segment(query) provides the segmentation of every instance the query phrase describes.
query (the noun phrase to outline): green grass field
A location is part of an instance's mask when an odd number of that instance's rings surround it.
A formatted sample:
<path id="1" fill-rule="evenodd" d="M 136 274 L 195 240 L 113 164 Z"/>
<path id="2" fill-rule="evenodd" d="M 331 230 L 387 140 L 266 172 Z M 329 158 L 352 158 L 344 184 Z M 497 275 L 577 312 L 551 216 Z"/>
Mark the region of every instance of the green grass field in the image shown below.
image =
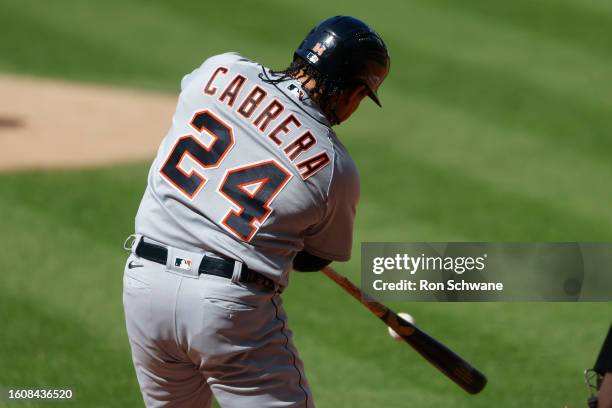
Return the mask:
<path id="1" fill-rule="evenodd" d="M 507 2 L 485 0 L 353 1 L 291 3 L 277 0 L 224 2 L 143 0 L 71 1 L 0 0 L 0 71 L 47 77 L 176 91 L 181 77 L 210 55 L 233 49 L 276 69 L 285 66 L 302 37 L 316 21 L 331 14 L 352 14 L 367 20 L 385 37 L 392 56 L 392 73 L 380 91 L 384 110 L 366 102 L 352 121 L 336 129 L 356 160 L 362 177 L 362 197 L 356 227 L 354 261 L 337 266 L 341 272 L 358 280 L 360 241 L 612 241 L 612 161 L 612 57 L 609 40 L 612 35 L 612 3 L 605 0 L 518 0 Z M 0 174 L 0 387 L 74 387 L 78 399 L 70 406 L 95 407 L 139 407 L 141 399 L 131 364 L 121 308 L 121 275 L 125 256 L 120 244 L 131 231 L 149 163 L 139 163 L 93 170 Z M 489 376 L 490 384 L 481 396 L 467 396 L 405 345 L 393 342 L 379 322 L 322 276 L 294 274 L 284 302 L 319 407 L 542 407 L 586 407 L 581 371 L 592 365 L 612 315 L 610 303 L 394 304 L 396 309 L 411 312 L 424 329 L 469 359 Z"/>

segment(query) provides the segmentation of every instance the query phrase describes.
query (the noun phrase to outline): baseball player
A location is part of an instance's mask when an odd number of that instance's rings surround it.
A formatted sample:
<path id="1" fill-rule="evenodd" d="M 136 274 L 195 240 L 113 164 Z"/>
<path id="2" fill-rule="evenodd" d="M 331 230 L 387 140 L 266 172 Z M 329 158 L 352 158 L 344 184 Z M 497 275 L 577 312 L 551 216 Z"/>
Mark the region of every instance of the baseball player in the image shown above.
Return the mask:
<path id="1" fill-rule="evenodd" d="M 354 163 L 331 127 L 348 119 L 367 95 L 379 105 L 377 90 L 389 72 L 390 60 L 382 38 L 363 22 L 353 17 L 337 16 L 322 21 L 307 36 L 295 52 L 292 64 L 285 71 L 274 72 L 234 52 L 213 56 L 183 78 L 176 111 L 148 175 L 148 185 L 136 216 L 135 233 L 124 245 L 131 251 L 125 267 L 123 301 L 133 361 L 145 404 L 149 407 L 210 407 L 213 395 L 222 407 L 315 407 L 302 363 L 295 348 L 280 295 L 288 283 L 288 271 L 317 271 L 332 261 L 347 261 L 351 255 L 353 221 L 359 196 L 359 179 Z"/>

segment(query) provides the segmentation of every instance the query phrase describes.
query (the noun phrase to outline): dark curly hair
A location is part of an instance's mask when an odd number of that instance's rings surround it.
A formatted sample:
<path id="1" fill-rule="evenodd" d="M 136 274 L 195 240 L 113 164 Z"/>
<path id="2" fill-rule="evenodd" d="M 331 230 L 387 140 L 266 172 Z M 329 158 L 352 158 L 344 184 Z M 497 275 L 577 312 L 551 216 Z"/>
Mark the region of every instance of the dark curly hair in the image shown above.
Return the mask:
<path id="1" fill-rule="evenodd" d="M 336 115 L 337 97 L 347 86 L 338 80 L 334 80 L 322 74 L 301 58 L 296 56 L 290 66 L 283 70 L 270 72 L 275 75 L 280 75 L 280 77 L 273 80 L 273 82 L 278 83 L 293 78 L 303 81 L 303 85 L 304 89 L 311 81 L 315 81 L 315 88 L 308 90 L 308 94 L 316 102 L 327 118 L 332 124 L 336 124 L 340 123 Z"/>

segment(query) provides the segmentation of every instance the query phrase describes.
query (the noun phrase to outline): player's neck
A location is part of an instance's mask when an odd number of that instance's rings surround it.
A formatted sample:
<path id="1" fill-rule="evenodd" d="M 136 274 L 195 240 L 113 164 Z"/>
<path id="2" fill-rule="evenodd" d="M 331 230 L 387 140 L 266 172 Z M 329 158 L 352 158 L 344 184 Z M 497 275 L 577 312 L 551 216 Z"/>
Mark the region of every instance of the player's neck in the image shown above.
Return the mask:
<path id="1" fill-rule="evenodd" d="M 297 74 L 291 75 L 302 84 L 302 88 L 307 91 L 310 97 L 318 106 L 322 108 L 320 100 L 321 96 L 318 90 L 316 80 L 304 72 L 305 71 L 300 70 Z M 339 124 L 340 122 L 334 114 L 331 114 L 323 109 L 322 110 L 324 114 L 332 125 Z"/>

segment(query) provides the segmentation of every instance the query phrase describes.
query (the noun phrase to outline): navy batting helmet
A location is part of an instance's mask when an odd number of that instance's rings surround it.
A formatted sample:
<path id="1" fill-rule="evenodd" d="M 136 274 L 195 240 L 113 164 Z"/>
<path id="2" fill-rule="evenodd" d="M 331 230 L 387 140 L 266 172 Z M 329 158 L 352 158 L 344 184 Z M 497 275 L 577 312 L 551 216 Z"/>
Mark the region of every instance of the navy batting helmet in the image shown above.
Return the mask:
<path id="1" fill-rule="evenodd" d="M 356 18 L 348 16 L 335 16 L 322 21 L 309 33 L 294 53 L 326 77 L 342 86 L 357 83 L 363 83 L 369 90 L 369 96 L 381 107 L 377 92 L 378 88 L 388 74 L 390 63 L 390 58 L 386 47 L 381 37 L 364 22 Z"/>

